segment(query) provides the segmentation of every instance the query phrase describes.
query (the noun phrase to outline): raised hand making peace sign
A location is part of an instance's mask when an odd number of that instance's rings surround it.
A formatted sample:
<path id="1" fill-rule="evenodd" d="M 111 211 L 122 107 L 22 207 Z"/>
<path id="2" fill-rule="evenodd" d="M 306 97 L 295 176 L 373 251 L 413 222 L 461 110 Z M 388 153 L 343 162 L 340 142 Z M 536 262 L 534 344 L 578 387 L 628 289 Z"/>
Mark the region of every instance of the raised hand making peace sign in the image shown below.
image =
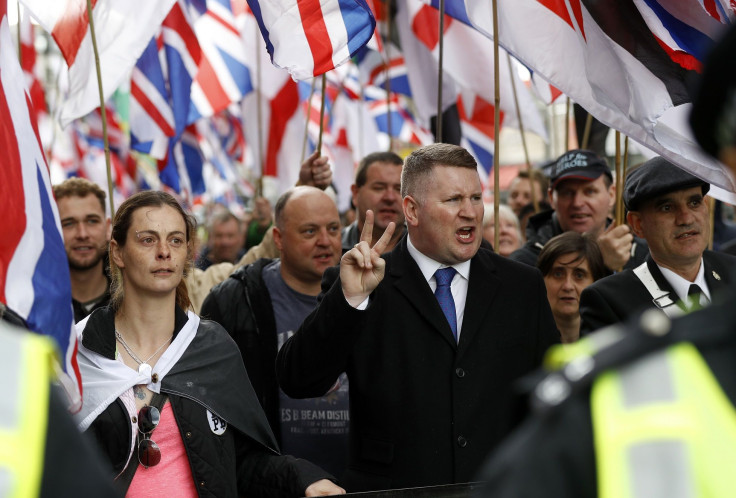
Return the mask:
<path id="1" fill-rule="evenodd" d="M 372 248 L 369 244 L 372 239 L 374 216 L 373 211 L 367 209 L 365 223 L 360 238 L 360 242 L 342 256 L 340 268 L 340 275 L 343 293 L 346 299 L 354 308 L 365 300 L 384 278 L 385 261 L 380 257 L 387 247 L 395 229 L 395 223 L 391 222 L 386 229 L 381 237 Z"/>

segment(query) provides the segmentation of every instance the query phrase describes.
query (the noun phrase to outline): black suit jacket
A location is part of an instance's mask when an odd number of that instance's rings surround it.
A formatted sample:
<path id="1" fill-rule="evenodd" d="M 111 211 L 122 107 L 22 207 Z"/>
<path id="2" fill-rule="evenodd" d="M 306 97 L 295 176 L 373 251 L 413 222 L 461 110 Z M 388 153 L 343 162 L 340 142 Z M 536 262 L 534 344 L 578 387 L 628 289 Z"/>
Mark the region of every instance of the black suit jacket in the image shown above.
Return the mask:
<path id="1" fill-rule="evenodd" d="M 350 462 L 342 483 L 350 491 L 411 487 L 470 481 L 489 451 L 503 438 L 522 416 L 512 383 L 539 365 L 546 348 L 560 339 L 548 303 L 543 280 L 538 270 L 506 259 L 481 248 L 471 262 L 468 292 L 459 344 L 455 340 L 436 299 L 407 248 L 405 237 L 393 251 L 383 256 L 387 262 L 385 277 L 373 294 L 365 312 L 353 308 L 345 301 L 339 279 L 333 284 L 316 310 L 306 319 L 297 333 L 282 347 L 277 358 L 277 374 L 283 390 L 291 397 L 304 398 L 323 394 L 344 370 L 350 379 Z"/>
<path id="2" fill-rule="evenodd" d="M 632 270 L 628 269 L 595 282 L 583 291 L 580 298 L 581 336 L 603 327 L 624 321 L 654 306 L 651 295 Z M 705 278 L 712 297 L 727 288 L 733 270 L 736 266 L 736 257 L 712 251 L 704 251 L 703 258 L 705 269 Z M 647 256 L 647 264 L 652 275 L 660 289 L 670 292 L 672 300 L 677 301 L 677 295 L 669 284 L 651 256 Z"/>

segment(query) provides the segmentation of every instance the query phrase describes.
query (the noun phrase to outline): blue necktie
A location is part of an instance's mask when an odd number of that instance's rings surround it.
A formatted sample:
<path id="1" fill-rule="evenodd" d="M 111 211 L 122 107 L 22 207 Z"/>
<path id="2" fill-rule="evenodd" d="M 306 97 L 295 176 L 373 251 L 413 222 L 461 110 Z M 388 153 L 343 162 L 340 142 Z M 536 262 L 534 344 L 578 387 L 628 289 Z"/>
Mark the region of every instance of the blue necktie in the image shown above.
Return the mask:
<path id="1" fill-rule="evenodd" d="M 458 337 L 457 332 L 457 321 L 455 303 L 451 291 L 451 283 L 456 272 L 453 267 L 447 267 L 436 271 L 434 275 L 436 280 L 437 286 L 435 291 L 435 295 L 452 331 L 456 341 Z"/>

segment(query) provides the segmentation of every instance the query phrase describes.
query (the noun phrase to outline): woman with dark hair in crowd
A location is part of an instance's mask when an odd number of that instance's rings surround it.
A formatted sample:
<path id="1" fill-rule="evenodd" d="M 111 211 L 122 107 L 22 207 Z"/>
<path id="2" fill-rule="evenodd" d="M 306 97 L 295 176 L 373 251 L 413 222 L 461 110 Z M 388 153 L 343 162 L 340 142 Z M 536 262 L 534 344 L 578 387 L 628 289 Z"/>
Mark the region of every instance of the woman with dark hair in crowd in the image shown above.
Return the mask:
<path id="1" fill-rule="evenodd" d="M 222 327 L 193 314 L 184 279 L 192 267 L 195 223 L 170 194 L 154 191 L 137 193 L 122 203 L 115 216 L 109 250 L 112 279 L 111 306 L 99 309 L 76 326 L 80 338 L 79 361 L 82 372 L 84 404 L 78 418 L 80 426 L 95 438 L 113 466 L 116 480 L 129 496 L 149 496 L 154 488 L 169 496 L 315 496 L 345 492 L 326 478 L 331 476 L 307 462 L 278 454 L 276 442 L 249 382 L 238 349 Z"/>
<path id="2" fill-rule="evenodd" d="M 563 343 L 575 342 L 579 337 L 580 327 L 579 301 L 582 290 L 597 280 L 608 274 L 598 245 L 593 239 L 570 230 L 551 239 L 545 245 L 538 258 L 537 265 L 544 277 L 549 303 Z"/>

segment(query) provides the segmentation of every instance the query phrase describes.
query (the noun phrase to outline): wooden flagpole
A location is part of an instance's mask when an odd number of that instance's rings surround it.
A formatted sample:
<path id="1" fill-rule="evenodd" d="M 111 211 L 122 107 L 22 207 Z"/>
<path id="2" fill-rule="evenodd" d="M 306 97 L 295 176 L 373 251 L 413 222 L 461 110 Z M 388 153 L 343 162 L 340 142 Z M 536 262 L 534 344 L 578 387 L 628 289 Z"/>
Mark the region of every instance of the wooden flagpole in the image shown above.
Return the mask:
<path id="1" fill-rule="evenodd" d="M 309 127 L 312 99 L 315 87 L 316 82 L 316 78 L 312 78 L 308 102 L 307 103 L 307 114 L 305 122 L 305 128 L 304 132 L 300 164 L 304 162 L 306 155 L 306 147 L 308 139 L 308 131 Z"/>
<path id="2" fill-rule="evenodd" d="M 110 217 L 114 219 L 113 184 L 111 170 L 111 161 L 109 143 L 109 139 L 107 129 L 106 106 L 105 106 L 103 89 L 101 75 L 101 69 L 98 50 L 95 33 L 92 7 L 91 0 L 87 0 L 87 11 L 90 31 L 95 63 L 100 101 L 100 107 L 102 122 L 102 128 L 108 187 L 109 202 L 110 208 Z"/>
<path id="3" fill-rule="evenodd" d="M 615 177 L 616 187 L 615 220 L 616 225 L 621 225 L 623 221 L 623 190 L 622 185 L 623 179 L 621 157 L 621 135 L 618 129 L 615 133 Z"/>
<path id="4" fill-rule="evenodd" d="M 442 98 L 443 76 L 444 37 L 444 24 L 445 2 L 444 0 L 440 0 L 439 5 L 439 59 L 437 101 L 436 132 L 436 142 L 440 143 L 443 141 L 442 118 Z"/>
<path id="5" fill-rule="evenodd" d="M 581 147 L 581 149 L 587 149 L 588 147 L 589 140 L 592 124 L 593 116 L 588 111 L 587 115 Z"/>
<path id="6" fill-rule="evenodd" d="M 570 132 L 569 128 L 570 114 L 570 98 L 566 97 L 565 125 L 565 137 L 564 152 L 562 153 L 569 151 L 569 136 Z"/>
<path id="7" fill-rule="evenodd" d="M 318 138 L 317 150 L 321 157 L 321 151 L 323 135 L 324 123 L 325 102 L 326 88 L 326 73 L 323 73 L 321 83 L 322 84 L 321 93 L 320 121 L 319 137 Z"/>
<path id="8" fill-rule="evenodd" d="M 507 51 L 507 58 L 512 90 L 521 137 L 523 150 L 531 188 L 531 198 L 535 213 L 539 213 L 539 199 L 536 198 L 536 194 L 534 186 L 534 180 L 532 174 L 532 166 L 529 157 L 528 148 L 526 142 L 522 116 L 519 105 L 517 90 L 515 84 L 515 79 L 513 75 L 513 69 L 512 60 L 510 55 Z"/>
<path id="9" fill-rule="evenodd" d="M 256 148 L 258 152 L 256 157 L 260 170 L 260 174 L 256 186 L 255 197 L 263 196 L 263 179 L 265 172 L 265 155 L 263 151 L 262 122 L 263 121 L 262 114 L 262 88 L 261 59 L 260 54 L 256 53 L 256 79 L 258 87 L 256 94 L 257 116 L 257 139 L 258 143 Z M 259 30 L 254 31 L 256 40 L 254 46 L 258 47 L 261 39 Z"/>
<path id="10" fill-rule="evenodd" d="M 707 197 L 707 201 L 709 209 L 709 213 L 710 233 L 708 241 L 708 250 L 713 250 L 714 244 L 715 218 L 716 199 L 712 197 Z"/>
<path id="11" fill-rule="evenodd" d="M 385 78 L 386 98 L 387 120 L 387 129 L 389 141 L 388 152 L 393 151 L 393 141 L 391 111 L 391 95 L 390 72 L 390 45 L 392 34 L 392 21 L 391 12 L 392 0 L 386 0 L 385 4 L 387 24 L 387 42 L 385 46 Z"/>
<path id="12" fill-rule="evenodd" d="M 500 163 L 499 159 L 500 109 L 499 52 L 498 10 L 497 0 L 492 0 L 493 18 L 494 63 L 494 163 L 493 167 L 494 177 L 494 236 L 493 247 L 495 251 L 498 251 L 499 245 L 499 226 L 500 180 L 499 169 Z"/>

